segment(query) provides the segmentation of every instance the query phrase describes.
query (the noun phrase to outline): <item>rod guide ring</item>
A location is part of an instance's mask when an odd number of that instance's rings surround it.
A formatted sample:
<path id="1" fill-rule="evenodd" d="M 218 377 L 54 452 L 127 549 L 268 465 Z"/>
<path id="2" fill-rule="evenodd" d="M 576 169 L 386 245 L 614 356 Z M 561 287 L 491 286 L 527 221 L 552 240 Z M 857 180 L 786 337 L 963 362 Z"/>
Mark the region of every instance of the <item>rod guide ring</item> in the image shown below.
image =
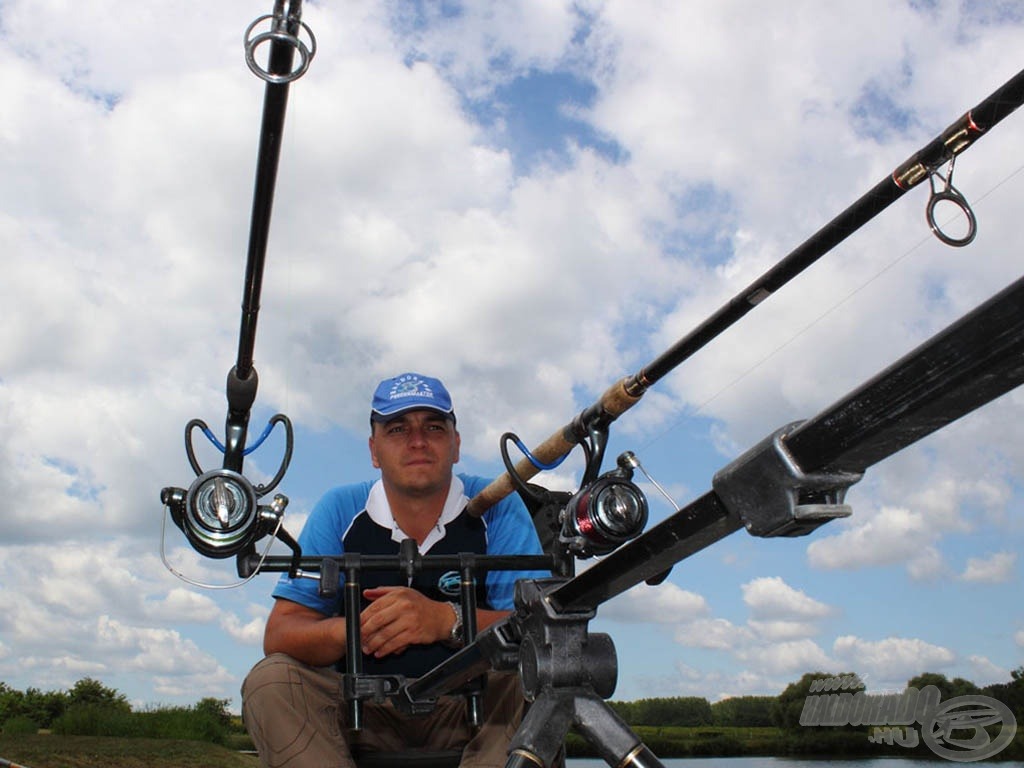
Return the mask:
<path id="1" fill-rule="evenodd" d="M 316 52 L 316 39 L 311 29 L 305 22 L 294 18 L 292 22 L 307 33 L 309 40 L 309 45 L 295 34 L 288 31 L 288 21 L 267 13 L 259 17 L 248 26 L 244 35 L 246 63 L 251 71 L 264 81 L 273 84 L 283 84 L 292 82 L 305 74 Z M 255 57 L 256 49 L 267 41 L 284 43 L 297 49 L 300 59 L 298 67 L 287 73 L 273 73 L 258 64 Z M 273 21 L 272 29 L 253 36 L 255 27 L 268 19 Z"/>

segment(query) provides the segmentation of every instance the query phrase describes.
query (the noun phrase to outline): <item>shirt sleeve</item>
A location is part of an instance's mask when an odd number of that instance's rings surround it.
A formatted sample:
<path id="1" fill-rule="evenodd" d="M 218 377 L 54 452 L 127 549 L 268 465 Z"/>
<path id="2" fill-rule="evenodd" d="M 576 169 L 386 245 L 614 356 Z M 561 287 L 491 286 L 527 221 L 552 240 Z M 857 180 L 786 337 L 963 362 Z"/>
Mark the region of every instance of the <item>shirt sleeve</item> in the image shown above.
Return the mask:
<path id="1" fill-rule="evenodd" d="M 485 512 L 484 517 L 487 528 L 488 554 L 503 555 L 516 554 L 537 555 L 543 553 L 533 521 L 519 496 L 514 492 Z M 550 571 L 493 571 L 488 573 L 486 580 L 489 602 L 497 610 L 510 610 L 514 608 L 514 586 L 516 581 L 523 578 L 538 579 L 551 577 Z M 486 480 L 479 483 L 467 484 L 467 495 L 471 497 L 486 485 Z"/>
<path id="2" fill-rule="evenodd" d="M 303 555 L 344 555 L 343 537 L 349 525 L 365 504 L 365 499 L 369 492 L 369 484 L 359 484 L 354 486 L 343 486 L 332 489 L 325 493 L 314 507 L 298 538 Z M 283 598 L 303 605 L 327 616 L 338 614 L 338 598 L 324 598 L 319 593 L 319 580 L 303 578 L 290 579 L 286 572 L 280 578 L 272 594 L 273 598 Z"/>

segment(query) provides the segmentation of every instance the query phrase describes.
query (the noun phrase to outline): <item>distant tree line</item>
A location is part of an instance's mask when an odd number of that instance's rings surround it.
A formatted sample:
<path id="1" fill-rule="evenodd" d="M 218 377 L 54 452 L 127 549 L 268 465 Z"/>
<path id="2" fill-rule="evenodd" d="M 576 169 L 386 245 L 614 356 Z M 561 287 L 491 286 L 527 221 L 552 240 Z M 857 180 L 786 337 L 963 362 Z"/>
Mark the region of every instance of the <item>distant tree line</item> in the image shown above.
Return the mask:
<path id="1" fill-rule="evenodd" d="M 69 691 L 41 691 L 35 688 L 19 691 L 0 681 L 0 730 L 3 734 L 32 733 L 45 729 L 61 734 L 108 736 L 137 736 L 179 738 L 223 743 L 231 725 L 227 699 L 204 698 L 192 706 L 164 707 L 134 712 L 125 695 L 91 678 L 80 679 Z"/>
<path id="2" fill-rule="evenodd" d="M 799 719 L 808 696 L 863 687 L 860 676 L 852 672 L 831 673 L 816 671 L 806 673 L 798 680 L 790 684 L 777 696 L 747 696 L 731 697 L 712 703 L 702 697 L 653 698 L 627 702 L 609 702 L 613 709 L 628 725 L 693 727 L 708 726 L 735 727 L 777 727 L 791 730 L 801 727 Z M 951 680 L 939 673 L 924 673 L 908 680 L 906 685 L 919 690 L 931 685 L 939 690 L 942 701 L 969 694 L 985 695 L 1004 703 L 1013 713 L 1019 725 L 1024 725 L 1024 666 L 1011 672 L 1011 681 L 980 687 L 968 680 L 958 677 Z"/>
<path id="3" fill-rule="evenodd" d="M 697 727 L 702 726 L 756 727 L 774 726 L 773 709 L 777 696 L 747 696 L 731 697 L 711 704 L 705 697 L 685 697 L 651 698 L 628 702 L 609 702 L 611 706 L 628 725 Z"/>
<path id="4" fill-rule="evenodd" d="M 0 680 L 0 731 L 6 734 L 50 729 L 57 733 L 124 736 L 135 735 L 193 738 L 221 743 L 233 726 L 227 699 L 204 698 L 190 707 L 170 707 L 134 712 L 126 696 L 91 678 L 83 678 L 69 690 L 44 692 L 34 688 L 19 692 Z M 847 691 L 862 687 L 859 676 L 852 672 L 831 673 L 819 671 L 806 673 L 776 696 L 735 696 L 712 703 L 703 697 L 687 696 L 642 699 L 628 702 L 613 701 L 609 704 L 629 726 L 664 727 L 780 728 L 793 734 L 801 730 L 800 717 L 808 697 L 825 693 Z M 938 688 L 942 701 L 968 694 L 986 695 L 1003 703 L 1013 712 L 1018 724 L 1024 726 L 1024 666 L 1014 670 L 1009 681 L 981 687 L 960 677 L 950 679 L 939 673 L 925 673 L 907 680 L 907 688 L 922 689 L 929 685 Z"/>
<path id="5" fill-rule="evenodd" d="M 1024 724 L 1024 666 L 1011 671 L 1011 680 L 1004 683 L 997 683 L 981 687 L 964 678 L 956 677 L 951 680 L 942 674 L 930 672 L 921 674 L 907 680 L 906 688 L 921 690 L 928 686 L 933 686 L 938 689 L 942 701 L 965 695 L 980 695 L 987 696 L 1005 704 L 1013 713 L 1018 725 Z M 839 680 L 860 679 L 856 674 L 847 672 L 833 675 L 818 671 L 804 674 L 799 680 L 787 686 L 777 698 L 774 709 L 775 726 L 791 729 L 800 728 L 800 716 L 808 696 L 836 691 L 815 690 L 815 682 L 825 679 Z"/>

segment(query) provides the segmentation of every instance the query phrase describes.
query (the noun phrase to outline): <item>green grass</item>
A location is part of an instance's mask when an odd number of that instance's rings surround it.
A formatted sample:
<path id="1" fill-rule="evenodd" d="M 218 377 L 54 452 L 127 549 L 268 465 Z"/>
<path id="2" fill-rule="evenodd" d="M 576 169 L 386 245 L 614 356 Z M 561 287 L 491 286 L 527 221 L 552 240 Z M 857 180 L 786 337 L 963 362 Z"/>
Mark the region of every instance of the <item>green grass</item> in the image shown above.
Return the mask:
<path id="1" fill-rule="evenodd" d="M 259 768 L 256 756 L 237 751 L 252 748 L 248 736 L 233 733 L 228 736 L 225 746 L 193 740 L 89 736 L 68 736 L 42 733 L 38 734 L 0 735 L 0 757 L 29 768 Z M 655 754 L 662 758 L 678 757 L 796 755 L 809 756 L 934 756 L 923 745 L 914 753 L 899 746 L 885 747 L 867 742 L 866 733 L 818 728 L 807 728 L 795 733 L 767 727 L 665 727 L 635 726 L 636 733 Z M 575 757 L 597 757 L 592 747 L 576 734 L 570 733 L 567 741 L 568 755 Z M 1020 729 L 1013 745 L 999 756 L 1003 759 L 1024 759 L 1024 735 Z"/>
<path id="2" fill-rule="evenodd" d="M 34 768 L 255 768 L 259 765 L 255 756 L 242 754 L 227 747 L 204 742 L 173 739 L 131 738 L 80 736 L 64 736 L 53 734 L 32 735 L 0 735 L 0 757 L 12 762 Z"/>
<path id="3" fill-rule="evenodd" d="M 922 742 L 915 751 L 896 745 L 873 744 L 869 742 L 867 729 L 834 728 L 803 728 L 793 731 L 770 727 L 725 727 L 713 726 L 679 727 L 633 726 L 634 733 L 660 758 L 760 756 L 842 757 L 862 756 L 935 757 Z M 566 741 L 568 755 L 575 757 L 598 757 L 596 750 L 576 734 L 570 733 Z M 1019 729 L 1014 742 L 998 755 L 1002 759 L 1020 759 L 1024 751 L 1024 729 Z"/>

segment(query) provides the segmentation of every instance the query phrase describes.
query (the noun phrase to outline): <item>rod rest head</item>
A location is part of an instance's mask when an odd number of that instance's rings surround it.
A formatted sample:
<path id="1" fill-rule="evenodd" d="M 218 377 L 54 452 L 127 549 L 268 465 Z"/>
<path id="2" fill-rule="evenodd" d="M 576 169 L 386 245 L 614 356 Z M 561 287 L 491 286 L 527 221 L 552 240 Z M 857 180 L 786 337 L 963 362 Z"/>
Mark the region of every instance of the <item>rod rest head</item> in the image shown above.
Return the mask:
<path id="1" fill-rule="evenodd" d="M 731 514 L 739 516 L 749 533 L 759 537 L 803 536 L 833 519 L 849 517 L 853 508 L 843 503 L 847 489 L 863 477 L 863 473 L 838 471 L 804 472 L 787 450 L 783 439 L 803 422 L 793 422 L 773 433 L 717 473 L 712 480 L 713 490 Z"/>

